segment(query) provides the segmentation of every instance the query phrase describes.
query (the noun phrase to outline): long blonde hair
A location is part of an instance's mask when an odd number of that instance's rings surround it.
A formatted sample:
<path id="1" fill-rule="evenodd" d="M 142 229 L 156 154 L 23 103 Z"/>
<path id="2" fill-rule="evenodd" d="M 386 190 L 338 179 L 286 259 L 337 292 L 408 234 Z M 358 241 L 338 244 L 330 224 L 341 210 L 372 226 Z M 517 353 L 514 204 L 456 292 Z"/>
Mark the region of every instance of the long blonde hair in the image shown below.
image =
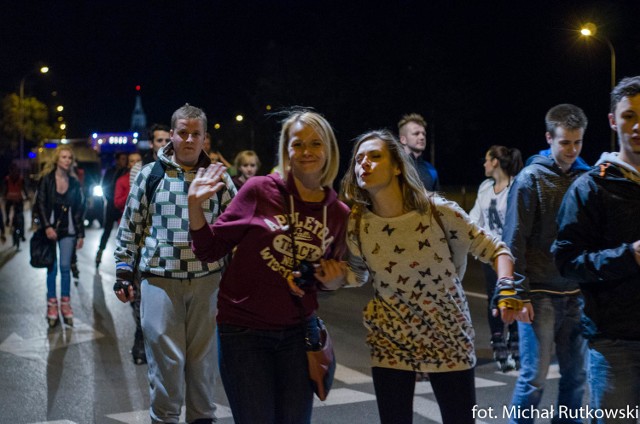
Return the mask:
<path id="1" fill-rule="evenodd" d="M 390 154 L 392 163 L 400 168 L 401 173 L 397 176 L 400 185 L 404 211 L 417 210 L 421 215 L 434 210 L 431 194 L 426 190 L 411 160 L 395 136 L 390 131 L 382 129 L 370 131 L 361 135 L 356 138 L 349 166 L 341 183 L 341 199 L 350 206 L 358 208 L 369 207 L 372 203 L 369 193 L 358 185 L 355 170 L 355 156 L 361 144 L 372 139 L 376 139 L 383 142 Z"/>
<path id="2" fill-rule="evenodd" d="M 76 177 L 73 165 L 75 162 L 75 155 L 71 146 L 62 144 L 57 146 L 55 150 L 51 160 L 46 162 L 42 170 L 39 175 L 42 177 L 50 173 L 55 171 L 57 168 L 57 163 L 60 157 L 60 153 L 63 151 L 70 151 L 72 160 L 72 165 L 69 171 L 69 175 Z"/>

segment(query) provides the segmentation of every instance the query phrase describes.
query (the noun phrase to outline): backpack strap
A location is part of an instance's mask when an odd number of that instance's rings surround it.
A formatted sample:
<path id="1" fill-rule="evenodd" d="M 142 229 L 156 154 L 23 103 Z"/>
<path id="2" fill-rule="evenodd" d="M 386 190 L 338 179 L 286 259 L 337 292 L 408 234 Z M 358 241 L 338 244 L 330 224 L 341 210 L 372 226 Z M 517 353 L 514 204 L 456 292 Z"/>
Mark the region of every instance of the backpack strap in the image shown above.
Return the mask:
<path id="1" fill-rule="evenodd" d="M 161 160 L 156 160 L 150 173 L 147 179 L 145 187 L 145 193 L 149 208 L 155 196 L 156 190 L 160 182 L 163 178 L 165 174 L 165 167 Z"/>

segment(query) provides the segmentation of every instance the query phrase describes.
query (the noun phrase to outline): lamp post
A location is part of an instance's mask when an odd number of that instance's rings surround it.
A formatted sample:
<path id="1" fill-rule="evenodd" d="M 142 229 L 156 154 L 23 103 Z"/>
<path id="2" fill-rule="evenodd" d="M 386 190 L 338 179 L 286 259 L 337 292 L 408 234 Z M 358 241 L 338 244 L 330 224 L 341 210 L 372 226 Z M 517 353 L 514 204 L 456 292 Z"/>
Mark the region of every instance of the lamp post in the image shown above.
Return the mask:
<path id="1" fill-rule="evenodd" d="M 24 170 L 23 166 L 24 156 L 24 117 L 25 113 L 24 106 L 24 90 L 26 79 L 30 76 L 32 72 L 30 72 L 21 78 L 19 89 L 19 150 L 20 168 L 20 172 L 21 176 L 24 176 Z M 42 66 L 39 70 L 40 73 L 45 74 L 50 70 L 47 66 Z"/>
<path id="2" fill-rule="evenodd" d="M 610 40 L 606 37 L 601 36 L 596 36 L 597 30 L 597 26 L 592 23 L 586 23 L 580 30 L 581 35 L 587 38 L 592 37 L 595 39 L 605 43 L 608 47 L 610 51 L 610 87 L 612 91 L 615 87 L 616 83 L 616 57 L 615 50 Z M 612 130 L 611 135 L 611 152 L 615 151 L 615 138 L 616 134 Z"/>

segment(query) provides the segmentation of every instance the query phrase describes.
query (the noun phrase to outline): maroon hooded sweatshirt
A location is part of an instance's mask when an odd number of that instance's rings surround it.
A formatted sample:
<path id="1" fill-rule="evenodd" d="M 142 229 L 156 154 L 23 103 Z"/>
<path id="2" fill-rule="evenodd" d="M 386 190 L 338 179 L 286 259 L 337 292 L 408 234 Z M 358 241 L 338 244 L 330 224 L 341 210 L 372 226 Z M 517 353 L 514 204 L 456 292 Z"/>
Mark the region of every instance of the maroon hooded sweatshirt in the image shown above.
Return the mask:
<path id="1" fill-rule="evenodd" d="M 302 320 L 300 305 L 289 291 L 287 280 L 292 271 L 293 261 L 290 223 L 295 235 L 297 263 L 304 259 L 316 263 L 321 258 L 341 259 L 346 252 L 345 235 L 349 211 L 348 207 L 337 199 L 337 194 L 333 189 L 325 187 L 325 200 L 317 203 L 305 202 L 300 198 L 291 175 L 284 183 L 277 173 L 262 177 L 253 177 L 246 182 L 226 210 L 214 224 L 191 232 L 193 253 L 202 261 L 214 261 L 235 250 L 233 257 L 223 274 L 218 297 L 218 309 L 217 322 L 257 329 L 281 329 L 300 325 Z M 304 289 L 306 293 L 302 300 L 305 318 L 317 310 L 317 290 L 314 286 Z"/>

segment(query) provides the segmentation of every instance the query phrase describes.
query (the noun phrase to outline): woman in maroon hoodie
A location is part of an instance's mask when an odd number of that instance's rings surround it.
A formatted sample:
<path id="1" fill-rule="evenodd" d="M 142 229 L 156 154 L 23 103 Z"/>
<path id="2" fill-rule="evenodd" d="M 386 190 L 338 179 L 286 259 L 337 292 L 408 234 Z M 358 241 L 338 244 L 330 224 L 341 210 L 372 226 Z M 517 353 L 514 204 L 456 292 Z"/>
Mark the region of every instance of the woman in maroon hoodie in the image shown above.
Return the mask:
<path id="1" fill-rule="evenodd" d="M 203 261 L 213 261 L 237 249 L 222 278 L 218 300 L 219 368 L 235 423 L 310 423 L 314 393 L 308 375 L 303 323 L 314 315 L 317 308 L 317 290 L 335 290 L 344 284 L 345 266 L 340 260 L 345 252 L 345 234 L 349 208 L 337 199 L 336 192 L 331 188 L 338 171 L 339 155 L 337 143 L 331 126 L 320 114 L 306 110 L 295 110 L 284 120 L 280 136 L 278 173 L 249 179 L 225 211 L 212 226 L 207 226 L 200 204 L 224 185 L 219 178 L 225 169 L 220 163 L 201 170 L 191 184 L 188 195 L 191 233 L 194 253 Z M 305 265 L 311 265 L 311 273 L 304 273 Z"/>

